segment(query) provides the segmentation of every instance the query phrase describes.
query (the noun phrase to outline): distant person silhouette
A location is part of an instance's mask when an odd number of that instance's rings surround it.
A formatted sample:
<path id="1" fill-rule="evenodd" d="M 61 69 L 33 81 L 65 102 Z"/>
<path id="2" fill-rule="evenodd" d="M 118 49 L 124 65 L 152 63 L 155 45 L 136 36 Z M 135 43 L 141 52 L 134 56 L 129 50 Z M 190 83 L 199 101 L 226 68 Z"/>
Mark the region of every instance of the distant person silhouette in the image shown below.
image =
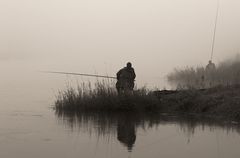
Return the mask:
<path id="1" fill-rule="evenodd" d="M 116 88 L 119 94 L 124 93 L 128 93 L 133 91 L 134 85 L 134 81 L 136 77 L 136 75 L 133 67 L 132 66 L 132 65 L 129 61 L 126 66 L 127 67 L 125 67 L 118 71 L 117 75 L 117 79 Z"/>
<path id="2" fill-rule="evenodd" d="M 207 86 L 209 88 L 214 86 L 216 83 L 216 72 L 215 74 L 216 70 L 216 67 L 214 63 L 213 64 L 212 60 L 209 60 L 209 62 L 205 69 L 206 87 Z"/>
<path id="3" fill-rule="evenodd" d="M 209 62 L 207 66 L 206 67 L 206 71 L 214 71 L 216 68 L 215 64 L 211 61 L 213 60 L 209 60 Z"/>

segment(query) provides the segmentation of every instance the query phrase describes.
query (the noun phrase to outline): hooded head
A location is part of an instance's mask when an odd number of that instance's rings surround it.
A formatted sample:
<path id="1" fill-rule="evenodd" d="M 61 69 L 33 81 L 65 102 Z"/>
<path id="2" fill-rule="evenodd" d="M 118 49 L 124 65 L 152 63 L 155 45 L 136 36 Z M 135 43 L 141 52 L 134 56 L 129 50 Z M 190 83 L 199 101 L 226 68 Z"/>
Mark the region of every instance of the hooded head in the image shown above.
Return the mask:
<path id="1" fill-rule="evenodd" d="M 132 68 L 132 65 L 129 61 L 127 64 L 127 68 Z"/>

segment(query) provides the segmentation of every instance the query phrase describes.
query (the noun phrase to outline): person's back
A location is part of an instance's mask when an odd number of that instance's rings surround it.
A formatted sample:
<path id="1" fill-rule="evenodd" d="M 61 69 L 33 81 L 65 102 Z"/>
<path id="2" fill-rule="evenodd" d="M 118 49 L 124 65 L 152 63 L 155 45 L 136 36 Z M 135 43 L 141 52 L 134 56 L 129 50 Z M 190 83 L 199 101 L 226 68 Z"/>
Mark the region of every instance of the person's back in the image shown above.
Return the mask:
<path id="1" fill-rule="evenodd" d="M 128 90 L 132 91 L 134 87 L 134 81 L 136 77 L 136 75 L 131 63 L 127 63 L 127 67 L 125 67 L 119 71 L 118 70 L 117 76 L 117 80 L 118 80 L 116 84 L 116 85 L 117 90 L 120 94 L 122 90 L 124 92 L 126 91 L 130 91 Z"/>
<path id="2" fill-rule="evenodd" d="M 207 66 L 206 67 L 206 71 L 214 71 L 216 68 L 215 64 L 210 60 Z"/>

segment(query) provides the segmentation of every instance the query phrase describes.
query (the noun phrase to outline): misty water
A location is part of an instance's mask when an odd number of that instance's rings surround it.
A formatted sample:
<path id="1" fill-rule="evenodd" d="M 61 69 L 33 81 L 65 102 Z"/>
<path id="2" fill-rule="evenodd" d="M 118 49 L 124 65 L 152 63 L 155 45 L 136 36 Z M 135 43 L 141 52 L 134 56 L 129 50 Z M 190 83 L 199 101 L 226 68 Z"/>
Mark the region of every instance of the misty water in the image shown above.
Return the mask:
<path id="1" fill-rule="evenodd" d="M 6 72 L 5 67 L 1 67 L 2 72 L 1 76 L 0 85 L 1 89 L 0 94 L 0 158 L 40 158 L 44 157 L 59 158 L 77 158 L 81 157 L 88 158 L 120 158 L 124 157 L 143 158 L 147 157 L 156 158 L 162 157 L 169 158 L 200 158 L 204 157 L 215 158 L 236 158 L 240 156 L 240 125 L 235 122 L 220 121 L 209 119 L 198 118 L 183 116 L 149 114 L 117 113 L 72 113 L 56 112 L 53 108 L 54 103 L 58 90 L 64 89 L 66 84 L 89 79 L 68 76 L 64 75 L 60 76 L 55 74 L 54 75 L 44 74 L 34 71 L 14 71 L 10 66 Z"/>
<path id="2" fill-rule="evenodd" d="M 38 72 L 38 70 L 86 73 L 112 76 L 129 61 L 133 63 L 137 76 L 136 82 L 140 87 L 146 85 L 152 88 L 169 88 L 166 84 L 166 75 L 176 68 L 184 68 L 188 66 L 206 66 L 211 52 L 215 18 L 216 18 L 217 0 L 159 0 L 123 0 L 119 1 L 107 0 L 67 0 L 38 0 L 0 0 L 0 7 L 0 136 L 0 158 L 118 158 L 160 158 L 240 158 L 240 124 L 231 121 L 206 119 L 183 116 L 123 113 L 70 113 L 56 112 L 53 107 L 59 90 L 64 90 L 68 84 L 75 86 L 77 82 L 93 82 L 97 79 L 53 74 L 45 74 Z M 216 37 L 213 58 L 214 62 L 219 62 L 239 52 L 240 26 L 240 1 L 234 0 L 226 1 L 220 0 L 216 31 Z"/>

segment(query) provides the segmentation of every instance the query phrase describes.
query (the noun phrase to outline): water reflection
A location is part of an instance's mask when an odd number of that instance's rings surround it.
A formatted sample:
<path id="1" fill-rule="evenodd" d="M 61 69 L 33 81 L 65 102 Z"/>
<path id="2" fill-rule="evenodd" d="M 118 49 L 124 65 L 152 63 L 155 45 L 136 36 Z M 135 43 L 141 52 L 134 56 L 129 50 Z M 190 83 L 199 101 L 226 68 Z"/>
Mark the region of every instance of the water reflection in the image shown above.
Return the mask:
<path id="1" fill-rule="evenodd" d="M 116 112 L 72 112 L 56 111 L 56 115 L 61 122 L 73 131 L 79 130 L 86 132 L 90 135 L 96 134 L 97 138 L 102 137 L 108 138 L 113 136 L 116 139 L 130 152 L 134 149 L 134 145 L 136 141 L 137 137 L 137 130 L 142 129 L 146 130 L 156 127 L 170 124 L 177 126 L 180 132 L 181 132 L 187 137 L 189 142 L 191 141 L 191 138 L 194 134 L 196 129 L 204 131 L 206 129 L 213 131 L 219 129 L 225 130 L 227 132 L 233 132 L 240 133 L 240 125 L 236 122 L 228 121 L 221 119 L 206 118 L 201 117 L 181 115 L 182 116 L 170 115 L 166 114 L 146 113 L 120 112 L 116 113 Z"/>
<path id="2" fill-rule="evenodd" d="M 136 140 L 136 130 L 134 121 L 131 120 L 134 120 L 130 117 L 133 115 L 126 115 L 126 116 L 121 119 L 122 120 L 118 119 L 117 126 L 117 137 L 120 142 L 124 145 L 127 146 L 128 150 L 131 151 Z"/>

